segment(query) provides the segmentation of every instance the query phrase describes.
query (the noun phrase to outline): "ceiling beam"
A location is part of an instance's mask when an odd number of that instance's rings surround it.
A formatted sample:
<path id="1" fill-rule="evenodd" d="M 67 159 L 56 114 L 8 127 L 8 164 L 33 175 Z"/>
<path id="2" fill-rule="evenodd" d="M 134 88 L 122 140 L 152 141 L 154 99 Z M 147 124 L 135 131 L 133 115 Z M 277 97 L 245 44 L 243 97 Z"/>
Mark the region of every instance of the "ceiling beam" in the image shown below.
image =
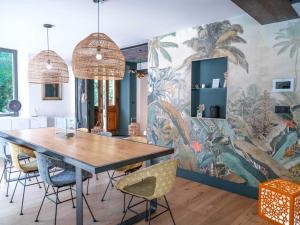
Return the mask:
<path id="1" fill-rule="evenodd" d="M 145 44 L 141 44 L 124 48 L 121 49 L 122 52 L 125 58 L 126 63 L 127 62 L 131 62 L 135 63 L 144 62 L 148 61 L 148 43 L 143 43 Z"/>
<path id="2" fill-rule="evenodd" d="M 261 24 L 263 25 L 278 22 L 294 19 L 299 18 L 299 17 L 295 10 L 293 9 L 291 0 L 230 0 L 233 2 L 237 5 L 256 20 Z"/>

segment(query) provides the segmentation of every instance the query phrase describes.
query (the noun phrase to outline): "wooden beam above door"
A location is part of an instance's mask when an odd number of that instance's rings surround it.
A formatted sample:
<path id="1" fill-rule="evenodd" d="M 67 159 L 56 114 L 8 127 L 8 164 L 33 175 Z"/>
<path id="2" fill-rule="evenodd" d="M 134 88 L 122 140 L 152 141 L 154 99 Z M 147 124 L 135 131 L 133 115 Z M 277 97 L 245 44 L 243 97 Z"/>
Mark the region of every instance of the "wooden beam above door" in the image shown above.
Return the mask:
<path id="1" fill-rule="evenodd" d="M 299 17 L 295 10 L 293 9 L 291 0 L 230 0 L 233 2 L 237 5 L 256 20 L 261 24 L 263 25 L 278 22 L 294 19 L 299 18 Z"/>

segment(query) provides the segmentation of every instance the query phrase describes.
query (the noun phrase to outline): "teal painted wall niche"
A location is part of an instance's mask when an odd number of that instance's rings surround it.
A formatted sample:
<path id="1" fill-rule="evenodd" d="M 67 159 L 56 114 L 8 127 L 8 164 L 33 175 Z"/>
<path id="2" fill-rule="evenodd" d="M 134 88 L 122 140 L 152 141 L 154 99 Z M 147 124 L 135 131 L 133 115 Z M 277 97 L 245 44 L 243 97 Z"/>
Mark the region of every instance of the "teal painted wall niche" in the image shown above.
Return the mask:
<path id="1" fill-rule="evenodd" d="M 184 170 L 184 176 L 190 179 L 197 176 L 202 177 L 217 178 L 208 184 L 222 188 L 221 179 L 231 184 L 230 190 L 246 195 L 252 195 L 257 188 L 259 183 L 279 177 L 288 177 L 300 182 L 300 147 L 299 143 L 300 135 L 300 80 L 296 86 L 296 91 L 292 93 L 271 93 L 272 79 L 276 79 L 294 77 L 300 79 L 300 45 L 295 41 L 300 35 L 300 20 L 296 20 L 261 26 L 248 16 L 244 16 L 236 18 L 217 22 L 183 30 L 153 38 L 149 42 L 149 63 L 154 69 L 149 68 L 148 83 L 149 87 L 148 100 L 148 138 L 151 143 L 175 148 L 175 156 L 180 162 L 180 169 Z M 191 63 L 195 60 L 216 57 L 228 57 L 227 116 L 226 120 L 191 117 Z M 276 105 L 291 105 L 292 111 L 291 115 L 273 113 Z"/>
<path id="2" fill-rule="evenodd" d="M 191 62 L 191 117 L 197 117 L 197 109 L 200 104 L 204 104 L 205 108 L 202 117 L 207 118 L 211 117 L 210 112 L 210 108 L 213 106 L 219 106 L 219 118 L 224 120 L 226 117 L 227 88 L 224 88 L 224 75 L 227 70 L 227 57 L 222 57 L 220 58 L 213 58 L 209 59 L 197 60 Z M 213 79 L 220 79 L 219 88 L 212 88 Z M 204 84 L 206 86 L 204 88 L 200 85 Z"/>

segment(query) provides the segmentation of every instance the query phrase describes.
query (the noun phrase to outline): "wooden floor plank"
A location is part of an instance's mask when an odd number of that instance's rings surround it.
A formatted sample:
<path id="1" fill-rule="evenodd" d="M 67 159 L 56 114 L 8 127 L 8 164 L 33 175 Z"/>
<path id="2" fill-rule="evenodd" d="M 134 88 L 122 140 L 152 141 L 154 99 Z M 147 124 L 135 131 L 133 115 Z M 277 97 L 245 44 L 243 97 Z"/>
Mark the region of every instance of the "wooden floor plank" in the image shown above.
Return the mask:
<path id="1" fill-rule="evenodd" d="M 257 215 L 257 201 L 218 189 L 186 180 L 181 178 L 177 178 L 175 188 L 168 195 L 169 202 L 174 214 L 177 225 L 253 225 L 257 224 L 262 225 L 268 225 L 271 224 L 261 219 Z M 5 186 L 3 182 L 0 186 L 0 225 L 30 225 L 34 224 L 41 225 L 52 225 L 54 216 L 54 204 L 46 200 L 40 218 L 40 222 L 35 223 L 34 220 L 43 195 L 43 189 L 40 189 L 36 186 L 29 187 L 26 193 L 24 216 L 19 216 L 22 188 L 18 187 L 14 203 L 10 204 L 9 199 L 5 197 Z M 99 222 L 93 223 L 85 205 L 84 216 L 84 220 L 85 224 L 104 225 L 115 225 L 119 223 L 122 216 L 122 195 L 114 189 L 110 190 L 108 196 L 109 200 L 104 202 L 99 201 L 103 192 L 107 181 L 107 174 L 101 174 L 98 182 L 94 177 L 91 183 L 90 189 L 91 193 L 87 198 Z M 75 211 L 72 207 L 71 202 L 59 205 L 58 212 L 58 225 L 70 225 L 75 224 Z M 150 223 L 153 225 L 167 225 L 172 224 L 169 214 L 164 214 Z M 62 195 L 67 198 L 70 193 L 66 193 Z M 137 224 L 144 225 L 144 221 Z"/>

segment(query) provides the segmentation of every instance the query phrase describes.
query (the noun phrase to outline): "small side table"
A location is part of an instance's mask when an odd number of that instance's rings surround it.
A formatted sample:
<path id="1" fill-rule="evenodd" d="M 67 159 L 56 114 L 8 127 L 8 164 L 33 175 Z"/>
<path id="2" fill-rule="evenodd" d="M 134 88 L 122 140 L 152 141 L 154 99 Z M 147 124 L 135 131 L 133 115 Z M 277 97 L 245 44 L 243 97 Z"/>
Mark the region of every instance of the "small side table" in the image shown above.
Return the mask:
<path id="1" fill-rule="evenodd" d="M 259 203 L 258 207 L 260 216 L 277 225 L 300 225 L 300 185 L 292 182 L 281 179 L 277 179 L 259 184 Z"/>

